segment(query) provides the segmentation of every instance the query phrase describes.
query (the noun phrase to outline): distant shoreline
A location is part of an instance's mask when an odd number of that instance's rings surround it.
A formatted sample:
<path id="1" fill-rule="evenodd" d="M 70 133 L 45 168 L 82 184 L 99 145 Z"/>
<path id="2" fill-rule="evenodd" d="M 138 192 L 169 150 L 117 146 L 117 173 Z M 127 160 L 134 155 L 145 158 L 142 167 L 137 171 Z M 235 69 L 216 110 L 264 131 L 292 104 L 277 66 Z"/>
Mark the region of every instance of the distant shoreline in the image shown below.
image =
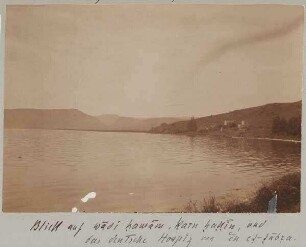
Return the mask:
<path id="1" fill-rule="evenodd" d="M 82 129 L 56 129 L 38 128 L 5 128 L 5 127 L 3 128 L 8 130 L 11 129 L 19 130 L 17 129 L 26 130 L 43 130 L 66 131 L 74 131 L 91 132 L 116 132 L 123 133 L 121 132 L 134 133 L 151 133 L 148 131 L 143 131 L 125 130 L 100 130 Z"/>
<path id="2" fill-rule="evenodd" d="M 176 134 L 170 133 L 158 133 L 149 131 L 145 131 L 125 130 L 105 130 L 75 129 L 54 129 L 34 128 L 3 128 L 6 129 L 13 129 L 34 130 L 47 130 L 68 131 L 72 131 L 93 132 L 98 132 L 119 133 L 145 133 L 149 134 L 174 135 L 181 135 L 194 137 L 197 136 L 206 136 L 219 137 L 237 139 L 258 140 L 277 141 L 286 142 L 297 143 L 301 143 L 301 140 L 287 139 L 278 138 L 264 137 L 248 137 L 238 136 L 218 135 L 207 135 L 189 132 L 183 133 L 174 133 Z"/>
<path id="3" fill-rule="evenodd" d="M 233 136 L 230 138 L 237 139 L 245 139 L 258 140 L 262 140 L 277 141 L 290 142 L 297 143 L 301 143 L 301 140 L 288 139 L 272 138 L 267 137 L 265 138 L 261 137 L 263 138 L 259 137 L 237 137 Z"/>
<path id="4" fill-rule="evenodd" d="M 165 135 L 163 134 L 174 135 L 181 135 L 194 137 L 196 136 L 200 136 L 219 137 L 236 139 L 241 139 L 254 140 L 258 140 L 275 141 L 287 142 L 296 143 L 301 143 L 301 140 L 290 139 L 290 137 L 286 138 L 280 138 L 264 137 L 260 137 L 242 136 L 234 136 L 218 134 L 202 134 L 190 132 L 180 133 L 162 133 L 150 132 L 148 133 L 156 134 L 160 134 Z"/>

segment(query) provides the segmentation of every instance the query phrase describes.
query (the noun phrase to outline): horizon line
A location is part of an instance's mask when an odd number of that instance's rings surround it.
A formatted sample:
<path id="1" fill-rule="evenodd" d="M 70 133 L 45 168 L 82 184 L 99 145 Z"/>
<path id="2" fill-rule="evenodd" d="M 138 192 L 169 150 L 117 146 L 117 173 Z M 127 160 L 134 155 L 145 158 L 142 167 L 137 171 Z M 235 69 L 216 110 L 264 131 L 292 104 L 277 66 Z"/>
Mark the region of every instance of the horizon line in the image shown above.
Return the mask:
<path id="1" fill-rule="evenodd" d="M 7 108 L 3 107 L 4 110 L 44 110 L 48 111 L 55 110 L 74 110 L 79 111 L 86 115 L 94 117 L 107 116 L 107 115 L 114 116 L 132 118 L 144 119 L 161 118 L 188 118 L 193 117 L 198 118 L 223 114 L 239 110 L 241 110 L 253 108 L 263 106 L 275 104 L 291 104 L 301 102 L 302 104 L 302 98 L 301 100 L 286 102 L 279 102 L 269 103 L 243 108 L 235 109 L 225 112 L 221 112 L 207 115 L 203 115 L 195 116 L 197 115 L 188 114 L 189 116 L 179 116 L 157 116 L 153 117 L 153 116 L 148 117 L 132 116 L 123 115 L 108 113 L 101 114 L 95 115 L 89 114 L 79 109 L 75 108 Z"/>

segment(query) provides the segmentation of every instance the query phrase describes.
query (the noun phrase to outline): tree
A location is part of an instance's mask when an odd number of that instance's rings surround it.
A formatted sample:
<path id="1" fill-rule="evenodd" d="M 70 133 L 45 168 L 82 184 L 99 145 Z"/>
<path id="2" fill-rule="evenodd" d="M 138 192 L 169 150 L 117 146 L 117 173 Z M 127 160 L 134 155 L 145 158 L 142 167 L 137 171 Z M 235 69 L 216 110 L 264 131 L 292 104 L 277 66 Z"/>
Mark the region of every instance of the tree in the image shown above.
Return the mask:
<path id="1" fill-rule="evenodd" d="M 194 132 L 197 131 L 197 125 L 196 121 L 194 117 L 192 117 L 189 121 L 187 125 L 187 130 L 190 131 Z"/>
<path id="2" fill-rule="evenodd" d="M 294 117 L 289 119 L 287 127 L 287 131 L 289 135 L 296 136 L 300 137 L 301 135 L 301 117 Z"/>
<path id="3" fill-rule="evenodd" d="M 280 134 L 286 134 L 287 132 L 287 126 L 288 124 L 285 118 L 281 118 L 280 121 L 279 125 L 280 127 Z"/>
<path id="4" fill-rule="evenodd" d="M 280 121 L 280 117 L 278 116 L 277 116 L 273 118 L 272 129 L 272 133 L 274 134 L 278 134 L 280 131 L 280 124 L 279 126 Z"/>
<path id="5" fill-rule="evenodd" d="M 287 120 L 278 116 L 277 116 L 273 119 L 272 128 L 272 133 L 275 134 L 280 135 L 282 134 L 294 136 L 301 137 L 301 116 L 297 117 L 293 117 L 286 121 Z"/>
<path id="6" fill-rule="evenodd" d="M 272 133 L 275 134 L 283 134 L 287 132 L 287 121 L 283 118 L 279 118 L 281 117 L 277 116 L 273 119 L 272 128 Z"/>

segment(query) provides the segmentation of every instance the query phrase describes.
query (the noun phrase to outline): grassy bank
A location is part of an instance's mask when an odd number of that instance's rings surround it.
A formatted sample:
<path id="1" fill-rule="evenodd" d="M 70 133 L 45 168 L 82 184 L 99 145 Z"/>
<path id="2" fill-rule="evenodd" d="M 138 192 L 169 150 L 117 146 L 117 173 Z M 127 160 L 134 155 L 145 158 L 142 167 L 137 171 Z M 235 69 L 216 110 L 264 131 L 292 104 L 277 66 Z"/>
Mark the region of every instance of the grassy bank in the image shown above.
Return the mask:
<path id="1" fill-rule="evenodd" d="M 184 209 L 184 212 L 201 213 L 215 213 L 219 212 L 242 213 L 263 213 L 267 212 L 268 202 L 272 198 L 274 191 L 277 191 L 277 213 L 295 213 L 300 212 L 300 189 L 301 176 L 300 172 L 295 172 L 283 176 L 277 179 L 275 179 L 269 182 L 263 182 L 261 186 L 251 195 L 249 199 L 244 201 L 234 200 L 222 202 L 217 202 L 215 197 L 211 196 L 199 203 L 190 201 Z"/>

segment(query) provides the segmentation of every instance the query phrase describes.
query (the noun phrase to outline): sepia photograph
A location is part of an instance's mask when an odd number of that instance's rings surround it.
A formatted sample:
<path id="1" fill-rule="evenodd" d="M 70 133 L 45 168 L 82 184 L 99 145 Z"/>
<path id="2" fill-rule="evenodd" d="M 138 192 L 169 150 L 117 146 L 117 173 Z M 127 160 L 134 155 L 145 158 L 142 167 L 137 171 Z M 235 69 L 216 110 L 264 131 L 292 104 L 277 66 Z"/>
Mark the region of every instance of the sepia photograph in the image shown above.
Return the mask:
<path id="1" fill-rule="evenodd" d="M 6 7 L 4 77 L 4 122 L 2 211 L 18 213 L 70 212 L 76 213 L 301 213 L 301 136 L 303 65 L 304 6 L 283 5 L 147 4 L 69 5 L 10 5 Z"/>

